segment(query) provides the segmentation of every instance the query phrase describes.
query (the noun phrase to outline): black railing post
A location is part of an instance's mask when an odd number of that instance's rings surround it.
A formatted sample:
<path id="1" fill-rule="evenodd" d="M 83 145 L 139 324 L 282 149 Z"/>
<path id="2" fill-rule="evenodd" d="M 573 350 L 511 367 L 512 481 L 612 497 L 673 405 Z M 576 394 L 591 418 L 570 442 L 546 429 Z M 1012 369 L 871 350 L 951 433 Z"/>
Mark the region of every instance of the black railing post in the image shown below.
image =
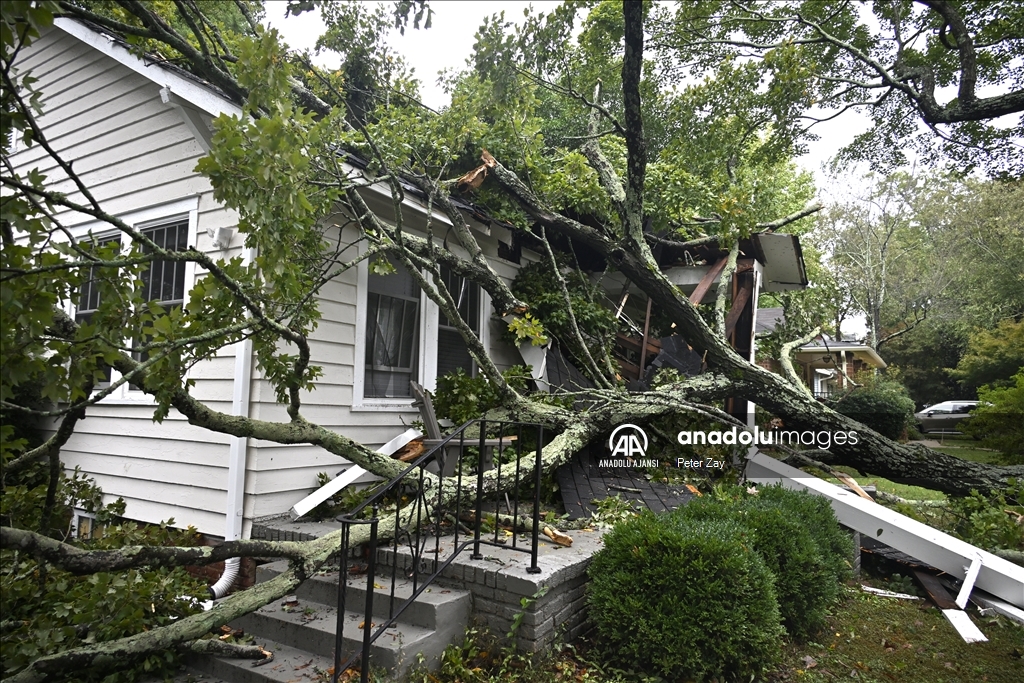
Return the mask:
<path id="1" fill-rule="evenodd" d="M 508 547 L 502 539 L 484 540 L 482 536 L 484 493 L 484 463 L 487 444 L 487 421 L 480 419 L 467 421 L 454 433 L 422 455 L 372 496 L 347 513 L 337 516 L 342 528 L 337 622 L 335 640 L 333 683 L 337 683 L 341 674 L 361 660 L 360 681 L 369 681 L 370 646 L 457 557 L 472 546 L 472 559 L 483 559 L 480 546 L 484 544 Z M 423 493 L 424 467 L 431 462 L 436 462 L 457 437 L 460 460 L 467 445 L 465 431 L 474 424 L 479 424 L 479 459 L 476 480 L 474 527 L 471 540 L 467 530 L 465 540 L 459 543 L 462 497 L 463 463 L 456 462 L 458 489 L 455 493 L 454 544 L 452 554 L 442 562 L 440 556 L 442 524 L 441 503 L 444 499 L 444 488 L 438 487 L 438 507 L 433 525 L 425 511 L 429 497 Z M 356 525 L 370 525 L 369 537 L 363 546 L 367 553 L 367 591 L 364 609 L 362 644 L 344 660 L 343 654 L 348 572 L 347 562 L 352 549 L 351 529 Z M 526 447 L 523 440 L 524 427 L 536 429 L 532 534 L 531 548 L 517 547 L 515 526 L 511 549 L 531 554 L 530 573 L 539 573 L 540 495 L 543 476 L 543 457 L 544 433 L 542 425 L 518 423 L 518 433 L 515 448 L 517 455 L 512 484 L 516 500 L 512 515 L 516 520 L 520 509 L 521 459 Z M 391 538 L 384 546 L 384 553 L 391 547 L 394 557 L 388 615 L 379 628 L 374 629 L 373 612 L 376 559 L 379 543 L 380 501 L 387 503 L 393 498 L 395 503 L 395 527 Z M 409 538 L 413 571 L 413 593 L 396 608 L 395 601 L 397 566 L 399 558 L 399 534 Z M 419 567 L 428 539 L 422 535 L 432 529 L 435 536 L 433 571 L 420 581 Z M 412 479 L 419 476 L 416 498 L 410 504 L 417 506 L 414 512 L 407 506 L 410 529 L 404 529 L 402 523 L 402 488 L 417 484 Z M 498 420 L 496 441 L 499 457 L 495 465 L 501 468 L 500 457 L 507 424 Z M 361 519 L 360 515 L 369 507 L 372 512 L 371 519 Z"/>
<path id="2" fill-rule="evenodd" d="M 477 468 L 478 469 L 475 502 L 474 546 L 471 559 L 476 560 L 484 559 L 480 551 L 482 518 L 483 482 L 483 477 L 484 473 L 483 466 L 484 453 L 486 430 L 486 420 L 480 420 L 479 456 Z"/>
<path id="3" fill-rule="evenodd" d="M 536 448 L 534 492 L 534 504 L 532 538 L 531 565 L 528 569 L 528 573 L 540 573 L 541 570 L 538 565 L 539 530 L 540 510 L 540 497 L 542 477 L 542 466 L 543 458 L 542 454 L 543 438 L 543 426 L 538 425 L 538 434 Z"/>
<path id="4" fill-rule="evenodd" d="M 361 670 L 360 679 L 361 683 L 368 683 L 370 666 L 369 662 L 371 639 L 373 628 L 373 607 L 375 576 L 375 565 L 377 545 L 378 523 L 378 507 L 375 503 L 372 508 L 372 518 L 370 522 L 370 535 L 367 564 L 367 583 L 365 607 L 363 626 L 363 639 L 361 661 Z"/>
<path id="5" fill-rule="evenodd" d="M 332 678 L 332 683 L 337 683 L 340 673 L 340 668 L 342 661 L 343 635 L 347 582 L 347 564 L 349 549 L 349 535 L 351 527 L 349 522 L 343 521 L 343 525 L 339 563 L 339 579 L 337 605 L 336 632 L 334 658 L 334 672 Z"/>

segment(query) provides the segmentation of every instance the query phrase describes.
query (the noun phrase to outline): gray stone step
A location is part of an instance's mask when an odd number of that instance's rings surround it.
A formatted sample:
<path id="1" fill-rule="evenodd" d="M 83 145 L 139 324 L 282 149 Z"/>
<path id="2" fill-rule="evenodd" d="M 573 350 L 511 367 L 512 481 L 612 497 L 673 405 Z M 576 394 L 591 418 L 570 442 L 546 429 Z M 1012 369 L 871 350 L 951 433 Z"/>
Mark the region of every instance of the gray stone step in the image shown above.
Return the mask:
<path id="1" fill-rule="evenodd" d="M 333 666 L 337 617 L 338 574 L 337 570 L 310 579 L 297 589 L 298 605 L 276 601 L 232 622 L 232 627 L 242 629 L 276 656 L 273 662 L 257 667 L 250 661 L 204 656 L 190 659 L 190 668 L 230 683 L 268 683 L 289 681 L 295 683 L 318 680 L 317 671 L 326 671 Z M 400 679 L 415 667 L 436 668 L 445 647 L 463 637 L 469 623 L 472 599 L 468 592 L 431 584 L 417 598 L 371 646 L 370 667 L 386 671 L 389 678 Z M 343 622 L 343 659 L 361 650 L 364 632 L 360 627 L 366 596 L 366 576 L 347 576 L 346 610 Z M 413 582 L 398 577 L 392 582 L 391 569 L 382 569 L 375 578 L 373 629 L 377 629 L 389 619 L 389 613 L 413 594 Z M 288 568 L 287 560 L 262 565 L 257 568 L 257 583 L 270 580 Z M 392 588 L 394 592 L 394 605 L 392 609 Z"/>
<path id="2" fill-rule="evenodd" d="M 400 622 L 435 630 L 449 630 L 451 624 L 459 625 L 463 630 L 468 624 L 471 608 L 471 597 L 469 592 L 435 585 L 430 585 L 398 617 Z M 391 568 L 380 567 L 375 579 L 373 615 L 382 621 L 390 617 L 413 592 L 413 582 L 401 577 L 400 570 L 393 582 Z M 313 602 L 333 607 L 337 605 L 338 571 L 312 577 L 301 586 L 296 593 L 301 602 Z M 365 575 L 349 575 L 347 579 L 346 610 L 362 613 L 365 607 L 367 582 Z M 288 566 L 287 561 L 279 561 L 258 566 L 256 578 L 257 582 L 267 581 L 286 570 Z"/>
<path id="3" fill-rule="evenodd" d="M 193 680 L 197 683 L 214 683 L 221 681 L 232 683 L 299 683 L 329 680 L 326 672 L 333 666 L 333 658 L 313 655 L 305 651 L 263 638 L 257 638 L 256 643 L 274 653 L 274 659 L 269 663 L 259 666 L 254 666 L 251 660 L 206 656 L 197 656 L 189 658 L 189 669 L 200 674 L 186 680 Z"/>
<path id="4" fill-rule="evenodd" d="M 233 627 L 243 629 L 258 640 L 266 639 L 322 657 L 333 658 L 335 642 L 336 608 L 318 603 L 300 601 L 298 608 L 287 610 L 279 604 L 271 604 L 232 622 Z M 379 637 L 371 646 L 371 665 L 389 670 L 404 670 L 416 661 L 416 654 L 422 652 L 428 657 L 432 649 L 431 641 L 435 633 L 432 629 L 397 622 Z M 346 611 L 343 627 L 343 652 L 346 658 L 361 647 L 363 636 L 361 613 Z M 376 629 L 382 622 L 373 622 Z"/>

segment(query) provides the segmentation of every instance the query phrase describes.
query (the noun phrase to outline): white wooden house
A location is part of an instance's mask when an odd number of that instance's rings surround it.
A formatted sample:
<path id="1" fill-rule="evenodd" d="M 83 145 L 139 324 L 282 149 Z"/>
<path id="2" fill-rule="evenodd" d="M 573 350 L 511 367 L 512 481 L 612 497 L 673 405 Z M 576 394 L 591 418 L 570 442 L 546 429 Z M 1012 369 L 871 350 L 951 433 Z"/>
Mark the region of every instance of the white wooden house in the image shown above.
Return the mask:
<path id="1" fill-rule="evenodd" d="M 242 113 L 238 105 L 208 84 L 171 65 L 148 61 L 99 29 L 61 17 L 52 29 L 21 54 L 17 69 L 31 72 L 42 95 L 41 126 L 50 143 L 72 166 L 106 210 L 169 246 L 193 246 L 217 258 L 251 257 L 236 229 L 237 215 L 214 200 L 210 182 L 193 169 L 210 147 L 212 118 Z M 191 426 L 174 410 L 162 424 L 153 423 L 153 400 L 127 384 L 91 409 L 61 453 L 64 463 L 95 479 L 109 498 L 124 497 L 129 518 L 152 523 L 174 518 L 176 526 L 192 525 L 211 537 L 248 538 L 253 520 L 282 515 L 314 489 L 319 471 L 335 475 L 350 465 L 316 446 L 278 444 L 225 436 Z M 437 376 L 470 363 L 463 341 L 405 274 L 376 277 L 363 262 L 323 287 L 318 302 L 323 319 L 311 337 L 312 363 L 324 368 L 315 390 L 302 397 L 304 417 L 371 447 L 385 444 L 419 418 L 409 391 L 409 379 L 433 390 Z M 260 378 L 249 343 L 241 342 L 189 370 L 193 395 L 217 410 L 267 420 L 288 421 L 269 383 Z M 807 286 L 798 241 L 789 235 L 754 235 L 744 251 L 752 255 L 733 287 L 747 296 L 730 319 L 737 348 L 753 357 L 753 320 L 756 316 L 758 292 Z M 494 319 L 487 294 L 467 286 L 462 308 L 500 369 L 524 361 L 517 351 L 500 341 L 500 322 Z M 517 247 L 508 229 L 465 216 L 496 273 L 511 282 L 521 261 L 537 256 Z M 198 275 L 194 265 L 155 264 L 146 278 L 148 294 L 168 306 L 183 303 Z M 717 251 L 704 255 L 719 266 L 672 266 L 674 259 L 666 259 L 667 274 L 696 302 L 703 301 L 725 262 Z M 75 195 L 75 187 L 38 145 L 13 154 L 16 170 L 40 169 L 55 189 Z M 77 237 L 116 235 L 107 225 L 69 212 L 60 218 Z M 384 221 L 393 210 L 390 192 L 370 186 L 363 197 Z M 425 221 L 426 206 L 407 192 L 403 212 L 408 230 Z M 83 320 L 98 303 L 87 285 L 67 312 Z M 621 313 L 629 290 L 612 277 L 610 297 Z M 358 234 L 348 229 L 329 238 L 352 244 Z M 435 235 L 447 219 L 434 213 Z M 736 414 L 752 413 L 751 405 L 736 405 Z"/>
<path id="2" fill-rule="evenodd" d="M 40 123 L 50 143 L 68 161 L 107 211 L 177 248 L 193 245 L 211 255 L 228 258 L 244 254 L 236 214 L 215 201 L 210 183 L 193 169 L 210 146 L 212 117 L 241 114 L 238 106 L 213 88 L 172 66 L 152 63 L 129 51 L 123 43 L 92 27 L 61 17 L 54 28 L 24 51 L 17 68 L 37 78 L 43 107 Z M 192 525 L 210 536 L 248 537 L 253 519 L 280 515 L 316 487 L 317 472 L 337 473 L 349 465 L 318 447 L 283 445 L 221 435 L 191 426 L 175 411 L 161 424 L 153 423 L 153 400 L 127 385 L 91 409 L 60 455 L 66 465 L 93 477 L 109 498 L 124 497 L 129 518 L 155 523 L 173 517 L 177 526 Z M 318 300 L 323 319 L 311 338 L 312 362 L 324 370 L 315 390 L 302 397 L 306 418 L 370 446 L 384 444 L 419 417 L 408 394 L 410 378 L 431 389 L 438 374 L 469 362 L 461 338 L 445 325 L 439 310 L 400 274 L 384 278 L 369 274 L 365 263 L 328 283 Z M 258 375 L 249 343 L 241 342 L 189 370 L 194 395 L 215 409 L 267 420 L 288 420 L 283 406 L 276 403 L 273 388 Z M 198 274 L 194 265 L 155 264 L 148 280 L 151 297 L 171 305 L 184 301 Z M 486 294 L 468 288 L 465 303 L 500 368 L 521 361 L 514 350 L 500 343 Z M 511 243 L 511 235 L 500 227 L 468 219 L 499 276 L 513 278 L 518 265 L 498 256 L 500 242 Z M 74 195 L 74 188 L 39 146 L 17 150 L 12 160 L 19 171 L 38 167 L 55 189 Z M 61 217 L 76 236 L 112 234 L 109 226 L 67 213 Z M 69 303 L 69 312 L 81 319 L 97 304 L 87 286 L 77 301 Z M 370 189 L 365 198 L 385 219 L 392 203 L 390 195 Z M 412 230 L 425 214 L 425 207 L 410 196 L 403 210 Z M 382 366 L 379 345 L 388 344 L 399 360 Z M 356 233 L 332 236 L 351 242 Z"/>

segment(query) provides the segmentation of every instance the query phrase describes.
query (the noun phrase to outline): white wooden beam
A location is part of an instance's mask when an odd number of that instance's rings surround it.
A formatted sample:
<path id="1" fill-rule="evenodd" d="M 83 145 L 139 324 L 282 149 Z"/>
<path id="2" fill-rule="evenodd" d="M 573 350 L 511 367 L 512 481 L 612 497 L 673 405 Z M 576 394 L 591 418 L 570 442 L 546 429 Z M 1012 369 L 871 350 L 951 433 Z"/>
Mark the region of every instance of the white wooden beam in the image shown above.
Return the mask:
<path id="1" fill-rule="evenodd" d="M 349 485 L 365 474 L 367 470 L 357 465 L 353 465 L 337 477 L 294 505 L 289 512 L 293 521 L 307 514 L 318 505 Z M 385 455 L 390 456 L 411 441 L 423 435 L 418 430 L 409 429 L 393 439 L 380 448 L 376 452 Z"/>
<path id="2" fill-rule="evenodd" d="M 831 484 L 758 452 L 748 457 L 746 472 L 748 482 L 768 484 L 780 484 L 790 489 L 805 490 L 828 499 L 840 523 L 944 571 L 962 580 L 967 580 L 970 566 L 979 558 L 975 585 L 1017 607 L 1024 607 L 1024 568 L 929 526 Z"/>

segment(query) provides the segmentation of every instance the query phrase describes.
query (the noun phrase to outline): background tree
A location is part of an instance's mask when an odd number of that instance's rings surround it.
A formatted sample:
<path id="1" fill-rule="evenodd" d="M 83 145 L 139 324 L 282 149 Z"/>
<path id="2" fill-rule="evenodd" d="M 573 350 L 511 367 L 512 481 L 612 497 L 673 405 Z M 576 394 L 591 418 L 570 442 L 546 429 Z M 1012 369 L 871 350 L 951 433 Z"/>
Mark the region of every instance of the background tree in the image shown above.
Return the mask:
<path id="1" fill-rule="evenodd" d="M 1024 320 L 1015 323 L 1012 319 L 1004 319 L 991 331 L 982 329 L 972 336 L 969 342 L 967 351 L 959 361 L 956 370 L 951 374 L 970 390 L 975 391 L 983 385 L 988 385 L 992 388 L 1008 387 L 1014 384 L 1014 377 L 1024 366 Z"/>
<path id="2" fill-rule="evenodd" d="M 1022 181 L 982 181 L 928 172 L 914 180 L 900 174 L 880 184 L 872 201 L 850 200 L 828 207 L 814 236 L 825 244 L 827 259 L 867 317 L 872 342 L 884 347 L 884 356 L 919 405 L 955 398 L 974 398 L 977 388 L 986 381 L 962 383 L 955 370 L 972 335 L 995 330 L 1000 320 L 1019 320 L 1024 299 L 1019 270 L 1013 265 L 1022 255 Z M 999 379 L 1010 377 L 1013 367 Z"/>
<path id="3" fill-rule="evenodd" d="M 724 340 L 725 286 L 712 309 L 700 311 L 660 271 L 651 249 L 663 240 L 691 245 L 718 242 L 735 259 L 740 238 L 755 230 L 778 230 L 815 212 L 806 183 L 774 184 L 801 144 L 809 78 L 784 45 L 761 61 L 715 59 L 701 71 L 706 45 L 670 43 L 656 19 L 662 8 L 633 3 L 598 2 L 583 18 L 579 42 L 569 42 L 577 23 L 576 5 L 529 19 L 514 33 L 498 18 L 485 24 L 478 35 L 474 69 L 454 80 L 452 106 L 435 115 L 415 103 L 415 87 L 397 68 L 326 74 L 283 50 L 275 31 L 261 28 L 247 5 L 236 2 L 244 32 L 230 43 L 199 3 L 153 4 L 120 2 L 3 3 L 3 242 L 4 314 L 0 400 L 4 410 L 53 419 L 56 431 L 35 448 L 4 438 L 5 471 L 10 475 L 41 461 L 59 473 L 59 452 L 83 416 L 112 389 L 92 391 L 108 366 L 155 398 L 157 421 L 176 410 L 195 427 L 282 443 L 311 443 L 388 478 L 402 465 L 306 418 L 302 399 L 317 386 L 308 337 L 319 319 L 315 295 L 328 280 L 356 265 L 328 241 L 336 225 L 358 226 L 366 258 L 382 269 L 385 256 L 406 268 L 464 338 L 470 353 L 509 415 L 543 423 L 558 435 L 543 448 L 543 467 L 551 469 L 616 425 L 683 413 L 729 418 L 711 404 L 733 395 L 748 398 L 797 429 L 858 430 L 860 444 L 837 446 L 824 459 L 899 480 L 910 478 L 953 493 L 1000 488 L 1024 469 L 984 466 L 893 442 L 807 397 L 802 389 L 740 357 Z M 216 260 L 194 249 L 169 252 L 105 210 L 40 128 L 34 80 L 13 68 L 19 54 L 51 21 L 53 11 L 88 21 L 167 53 L 241 105 L 246 116 L 216 119 L 213 150 L 199 164 L 221 202 L 237 211 L 246 246 L 258 252 L 254 262 Z M 473 199 L 493 215 L 507 220 L 557 263 L 556 253 L 585 249 L 640 288 L 705 358 L 710 372 L 630 394 L 597 358 L 587 362 L 600 388 L 588 393 L 589 408 L 582 414 L 527 395 L 504 380 L 438 275 L 443 264 L 488 291 L 497 313 L 530 310 L 489 266 L 451 195 L 468 177 L 483 181 Z M 238 540 L 212 548 L 142 546 L 100 551 L 80 548 L 29 529 L 3 526 L 0 538 L 4 550 L 29 553 L 71 574 L 214 562 L 233 556 L 286 556 L 291 568 L 275 579 L 221 601 L 215 609 L 102 643 L 78 643 L 38 657 L 17 673 L 14 680 L 60 679 L 68 670 L 109 665 L 180 643 L 196 649 L 207 630 L 294 591 L 337 548 L 337 534 L 301 544 Z M 258 366 L 287 410 L 288 421 L 274 422 L 223 414 L 197 400 L 184 377 L 186 369 L 244 337 L 252 340 Z M 153 260 L 192 261 L 205 272 L 184 308 L 165 310 L 143 301 L 135 283 Z M 411 232 L 402 217 L 403 179 L 417 185 L 448 220 L 466 258 L 444 248 L 432 231 Z M 347 174 L 338 157 L 342 149 L 369 159 L 370 171 L 391 188 L 396 220 L 384 222 L 368 209 L 360 190 L 368 179 Z M 129 249 L 67 239 L 61 211 L 90 215 L 121 235 Z M 335 6 L 338 36 L 321 47 L 345 49 L 343 37 L 383 24 L 354 5 Z M 60 309 L 89 280 L 102 290 L 102 304 L 90 321 L 79 325 Z M 60 169 L 53 180 L 11 163 L 14 136 Z M 13 393 L 28 381 L 40 381 L 48 408 L 17 405 Z M 440 491 L 442 504 L 458 492 L 454 482 L 426 475 L 423 495 Z M 510 480 L 508 465 L 483 477 L 487 492 Z M 398 18 L 423 9 L 422 3 L 402 3 Z M 54 189 L 54 179 L 67 180 L 67 192 Z M 295 11 L 322 4 L 297 1 Z M 644 61 L 651 40 L 656 60 Z"/>
<path id="4" fill-rule="evenodd" d="M 740 53 L 760 58 L 771 71 L 770 88 L 795 90 L 803 109 L 795 126 L 809 126 L 855 109 L 870 115 L 874 125 L 839 155 L 839 161 L 866 161 L 874 168 L 890 170 L 907 164 L 911 150 L 920 160 L 950 162 L 963 171 L 979 167 L 994 175 L 1019 176 L 1022 124 L 1011 117 L 1024 107 L 1024 92 L 1014 66 L 1024 51 L 1020 28 L 1024 20 L 1019 4 L 1010 0 L 949 2 L 942 0 L 923 0 L 873 3 L 757 0 L 731 1 L 710 0 L 669 6 L 654 15 L 652 23 L 658 49 L 687 50 L 691 62 L 704 68 Z"/>

